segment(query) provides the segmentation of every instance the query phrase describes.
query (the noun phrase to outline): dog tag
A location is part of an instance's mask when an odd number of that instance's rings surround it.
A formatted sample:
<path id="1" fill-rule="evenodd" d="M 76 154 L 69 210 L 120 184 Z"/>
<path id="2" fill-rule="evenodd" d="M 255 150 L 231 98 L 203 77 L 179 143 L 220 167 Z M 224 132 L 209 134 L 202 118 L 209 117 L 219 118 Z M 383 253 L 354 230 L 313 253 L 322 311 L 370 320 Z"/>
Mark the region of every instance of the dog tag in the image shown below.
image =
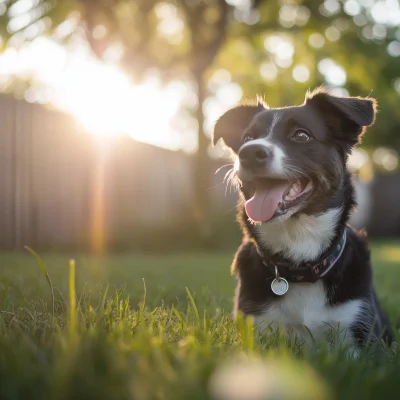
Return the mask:
<path id="1" fill-rule="evenodd" d="M 274 279 L 271 284 L 271 289 L 276 295 L 281 296 L 285 294 L 288 290 L 289 289 L 289 285 L 286 279 L 280 277 Z"/>

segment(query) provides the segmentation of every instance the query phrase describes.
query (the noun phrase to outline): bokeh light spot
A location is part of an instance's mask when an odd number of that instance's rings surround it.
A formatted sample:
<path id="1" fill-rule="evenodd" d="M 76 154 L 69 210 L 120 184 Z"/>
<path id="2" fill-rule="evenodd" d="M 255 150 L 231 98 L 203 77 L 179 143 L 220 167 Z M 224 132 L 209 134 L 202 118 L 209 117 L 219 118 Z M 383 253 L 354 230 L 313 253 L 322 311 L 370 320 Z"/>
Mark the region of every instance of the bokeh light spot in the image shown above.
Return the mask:
<path id="1" fill-rule="evenodd" d="M 307 66 L 303 64 L 299 64 L 293 67 L 292 74 L 293 78 L 298 82 L 302 83 L 307 82 L 310 76 L 310 72 Z"/>
<path id="2" fill-rule="evenodd" d="M 333 26 L 329 26 L 325 31 L 325 35 L 327 38 L 329 40 L 333 42 L 339 40 L 341 35 L 340 30 Z"/>
<path id="3" fill-rule="evenodd" d="M 340 12 L 340 7 L 341 9 L 340 3 L 336 0 L 325 0 L 323 4 L 320 6 L 319 10 L 321 14 L 328 17 L 336 14 Z"/>
<path id="4" fill-rule="evenodd" d="M 310 46 L 311 46 L 315 48 L 321 48 L 324 46 L 325 42 L 324 36 L 319 33 L 312 33 L 309 37 L 308 41 L 309 41 Z"/>
<path id="5" fill-rule="evenodd" d="M 383 39 L 386 37 L 387 33 L 385 26 L 379 24 L 375 24 L 372 29 L 372 33 L 375 39 Z"/>
<path id="6" fill-rule="evenodd" d="M 393 41 L 388 45 L 387 50 L 390 56 L 395 57 L 399 57 L 400 55 L 400 42 L 398 41 Z"/>
<path id="7" fill-rule="evenodd" d="M 262 63 L 260 67 L 260 73 L 263 78 L 267 81 L 273 81 L 276 79 L 278 72 L 278 70 L 275 64 L 271 62 L 265 62 L 267 63 Z"/>
<path id="8" fill-rule="evenodd" d="M 344 3 L 344 10 L 348 15 L 353 16 L 358 15 L 361 11 L 361 7 L 359 3 L 355 0 L 349 0 Z"/>
<path id="9" fill-rule="evenodd" d="M 324 76 L 326 81 L 330 84 L 337 86 L 342 86 L 346 83 L 346 79 L 347 79 L 345 70 L 339 65 L 330 58 L 325 58 L 318 63 L 318 69 L 320 73 Z"/>

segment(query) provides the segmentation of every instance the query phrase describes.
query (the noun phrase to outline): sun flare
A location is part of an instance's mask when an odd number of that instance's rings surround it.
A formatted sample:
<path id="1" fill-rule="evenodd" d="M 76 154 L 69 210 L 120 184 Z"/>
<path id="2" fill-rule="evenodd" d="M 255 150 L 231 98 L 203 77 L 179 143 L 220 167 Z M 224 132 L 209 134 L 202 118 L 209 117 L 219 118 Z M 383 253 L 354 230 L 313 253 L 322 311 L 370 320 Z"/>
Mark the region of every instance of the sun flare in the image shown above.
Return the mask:
<path id="1" fill-rule="evenodd" d="M 127 76 L 116 67 L 74 57 L 65 68 L 64 78 L 59 84 L 57 90 L 56 104 L 74 115 L 80 124 L 91 133 L 100 137 L 108 137 L 120 134 L 128 134 L 137 139 L 159 144 L 170 145 L 171 138 L 168 134 L 173 119 L 181 105 L 183 90 L 177 85 L 169 85 L 163 88 L 157 79 L 149 79 L 138 85 L 131 84 Z"/>
<path id="2" fill-rule="evenodd" d="M 32 102 L 50 102 L 57 108 L 72 114 L 80 125 L 89 133 L 101 138 L 111 138 L 117 135 L 126 134 L 138 140 L 172 149 L 184 148 L 193 150 L 197 143 L 189 143 L 195 136 L 181 135 L 182 129 L 176 129 L 177 114 L 183 103 L 187 104 L 190 96 L 190 88 L 186 83 L 174 81 L 164 85 L 156 75 L 148 77 L 139 84 L 132 84 L 127 75 L 115 65 L 102 63 L 93 58 L 89 52 L 83 48 L 78 51 L 70 52 L 50 39 L 41 37 L 17 50 L 10 48 L 0 55 L 0 85 L 12 76 L 19 78 L 32 78 L 36 85 L 26 91 L 25 100 Z"/>

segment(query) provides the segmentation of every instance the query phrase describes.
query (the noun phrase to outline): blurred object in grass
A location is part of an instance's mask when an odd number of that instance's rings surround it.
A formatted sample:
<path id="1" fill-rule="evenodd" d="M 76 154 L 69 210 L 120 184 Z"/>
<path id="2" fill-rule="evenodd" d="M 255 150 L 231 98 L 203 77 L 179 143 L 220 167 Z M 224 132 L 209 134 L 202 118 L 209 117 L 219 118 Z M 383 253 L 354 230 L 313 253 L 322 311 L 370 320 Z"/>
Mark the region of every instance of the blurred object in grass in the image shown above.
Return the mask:
<path id="1" fill-rule="evenodd" d="M 233 359 L 219 367 L 210 379 L 209 388 L 211 395 L 217 400 L 327 400 L 331 398 L 329 390 L 323 379 L 317 375 L 313 369 L 308 366 L 305 362 L 296 361 L 290 358 L 268 358 L 252 357 L 250 358 L 244 358 Z"/>

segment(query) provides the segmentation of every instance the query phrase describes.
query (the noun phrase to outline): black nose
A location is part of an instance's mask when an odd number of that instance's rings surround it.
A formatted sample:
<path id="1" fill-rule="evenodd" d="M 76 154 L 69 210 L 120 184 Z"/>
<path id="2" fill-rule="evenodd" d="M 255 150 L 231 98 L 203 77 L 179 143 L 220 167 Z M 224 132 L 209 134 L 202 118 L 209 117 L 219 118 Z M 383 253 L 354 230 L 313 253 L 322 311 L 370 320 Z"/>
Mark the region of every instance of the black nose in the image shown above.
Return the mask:
<path id="1" fill-rule="evenodd" d="M 264 146 L 260 145 L 250 145 L 244 147 L 239 153 L 239 158 L 241 165 L 245 168 L 252 169 L 263 166 L 269 158 L 270 154 L 269 149 Z"/>

